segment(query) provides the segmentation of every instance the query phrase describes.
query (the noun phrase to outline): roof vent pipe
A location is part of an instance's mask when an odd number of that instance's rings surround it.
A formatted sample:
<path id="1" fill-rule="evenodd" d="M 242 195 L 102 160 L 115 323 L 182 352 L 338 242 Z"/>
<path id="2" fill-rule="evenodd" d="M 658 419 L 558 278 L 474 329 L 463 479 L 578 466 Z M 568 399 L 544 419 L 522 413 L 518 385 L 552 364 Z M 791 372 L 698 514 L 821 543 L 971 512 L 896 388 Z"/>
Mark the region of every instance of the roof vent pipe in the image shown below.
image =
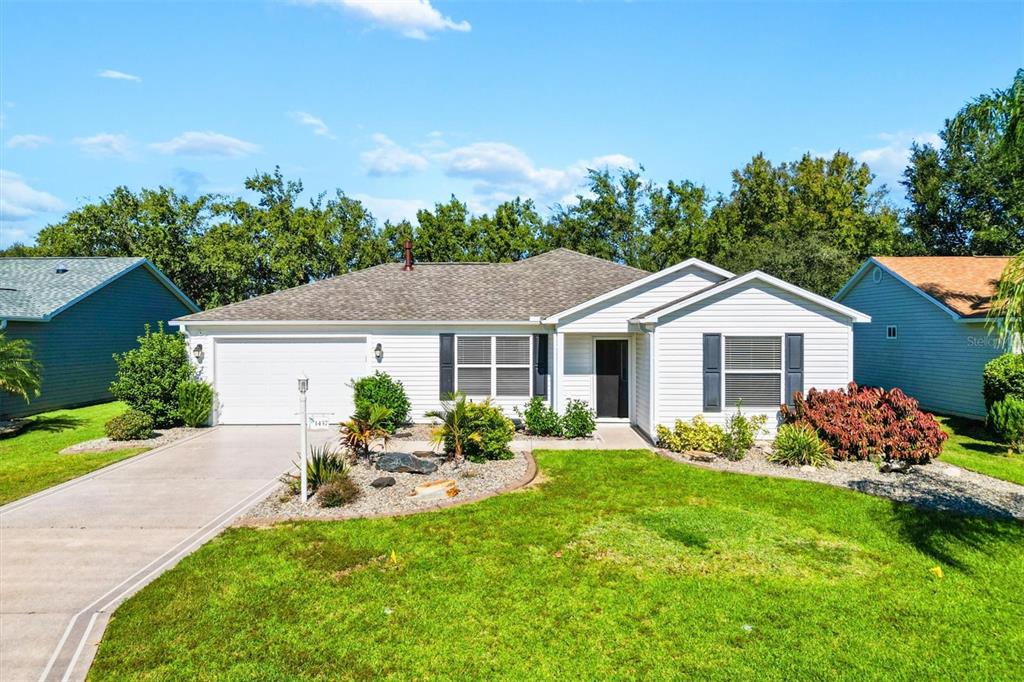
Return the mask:
<path id="1" fill-rule="evenodd" d="M 407 239 L 404 244 L 404 262 L 403 271 L 409 271 L 413 270 L 413 247 L 411 239 Z"/>
<path id="2" fill-rule="evenodd" d="M 64 263 L 58 263 L 55 268 L 55 274 L 63 274 L 68 272 L 68 268 Z"/>

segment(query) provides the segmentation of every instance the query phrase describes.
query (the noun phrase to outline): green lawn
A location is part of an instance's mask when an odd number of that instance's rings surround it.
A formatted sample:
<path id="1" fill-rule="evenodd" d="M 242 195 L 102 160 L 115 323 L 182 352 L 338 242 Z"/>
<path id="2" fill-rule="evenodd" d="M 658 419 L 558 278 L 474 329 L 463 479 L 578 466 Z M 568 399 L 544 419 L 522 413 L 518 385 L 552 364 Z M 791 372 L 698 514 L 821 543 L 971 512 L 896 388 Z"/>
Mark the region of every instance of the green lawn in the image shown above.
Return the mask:
<path id="1" fill-rule="evenodd" d="M 1008 455 L 1006 445 L 992 439 L 982 422 L 954 417 L 937 417 L 944 429 L 951 436 L 944 446 L 941 460 L 957 466 L 1011 482 L 1024 485 L 1024 456 L 1016 454 Z"/>
<path id="2" fill-rule="evenodd" d="M 122 403 L 112 402 L 81 408 L 42 413 L 31 418 L 32 424 L 17 436 L 0 439 L 0 504 L 4 504 L 142 452 L 146 449 L 127 449 L 108 452 L 59 455 L 60 450 L 70 445 L 103 436 L 104 423 L 125 409 Z"/>
<path id="3" fill-rule="evenodd" d="M 474 504 L 401 518 L 281 524 L 270 529 L 230 529 L 126 602 L 114 615 L 90 674 L 91 680 L 465 678 L 769 679 L 1010 679 L 1024 671 L 1024 525 L 926 512 L 859 493 L 817 484 L 708 471 L 669 461 L 648 452 L 538 451 L 542 485 Z"/>

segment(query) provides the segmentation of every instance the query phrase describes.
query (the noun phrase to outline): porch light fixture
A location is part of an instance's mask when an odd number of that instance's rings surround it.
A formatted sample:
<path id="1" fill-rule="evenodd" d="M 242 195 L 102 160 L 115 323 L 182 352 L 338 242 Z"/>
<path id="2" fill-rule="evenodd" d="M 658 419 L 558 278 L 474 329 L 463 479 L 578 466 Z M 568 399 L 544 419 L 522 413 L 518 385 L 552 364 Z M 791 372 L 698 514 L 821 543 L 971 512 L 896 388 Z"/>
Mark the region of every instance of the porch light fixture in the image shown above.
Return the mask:
<path id="1" fill-rule="evenodd" d="M 309 379 L 305 375 L 301 375 L 298 379 L 298 390 L 300 394 L 306 394 L 308 390 Z"/>
<path id="2" fill-rule="evenodd" d="M 383 360 L 383 349 L 381 343 L 377 343 L 374 349 L 374 355 L 375 359 L 379 362 Z"/>
<path id="3" fill-rule="evenodd" d="M 201 364 L 203 359 L 203 344 L 196 344 L 192 350 L 192 354 L 198 364 Z"/>

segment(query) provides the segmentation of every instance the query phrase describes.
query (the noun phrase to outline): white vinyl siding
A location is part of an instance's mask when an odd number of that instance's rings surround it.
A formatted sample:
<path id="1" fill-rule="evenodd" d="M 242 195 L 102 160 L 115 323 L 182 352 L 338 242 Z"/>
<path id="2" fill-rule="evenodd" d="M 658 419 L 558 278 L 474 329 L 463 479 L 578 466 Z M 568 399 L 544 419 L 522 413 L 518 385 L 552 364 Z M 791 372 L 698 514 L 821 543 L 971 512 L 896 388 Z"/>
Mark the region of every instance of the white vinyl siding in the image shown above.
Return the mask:
<path id="1" fill-rule="evenodd" d="M 917 399 L 925 410 L 983 419 L 986 415 L 982 389 L 982 375 L 985 364 L 1006 350 L 987 330 L 983 320 L 971 323 L 959 322 L 935 304 L 876 266 L 872 266 L 839 302 L 872 316 L 872 322 L 854 326 L 854 378 L 860 384 L 889 388 L 898 387 L 908 395 Z M 895 338 L 890 338 L 886 332 L 889 326 L 895 327 Z"/>
<path id="2" fill-rule="evenodd" d="M 715 296 L 692 308 L 685 309 L 664 320 L 655 332 L 655 424 L 671 425 L 676 418 L 687 420 L 701 413 L 709 422 L 722 424 L 735 410 L 726 403 L 720 412 L 703 412 L 702 376 L 703 368 L 702 340 L 704 333 L 721 333 L 724 341 L 730 337 L 782 337 L 787 333 L 804 333 L 804 386 L 825 389 L 845 387 L 851 377 L 850 320 L 785 291 L 760 283 L 752 284 Z M 745 414 L 767 414 L 769 434 L 776 428 L 781 394 L 780 383 L 779 400 L 771 406 L 742 408 Z"/>
<path id="3" fill-rule="evenodd" d="M 633 375 L 635 379 L 635 406 L 633 423 L 638 426 L 646 432 L 651 432 L 651 407 L 650 403 L 651 389 L 650 365 L 651 359 L 651 333 L 643 332 L 632 335 L 635 346 L 635 371 Z"/>
<path id="4" fill-rule="evenodd" d="M 494 336 L 480 336 L 458 335 L 456 339 L 456 365 L 455 370 L 456 390 L 471 398 L 504 397 L 517 397 L 527 401 L 531 395 L 532 359 L 532 337 L 520 335 Z"/>
<path id="5" fill-rule="evenodd" d="M 625 293 L 574 315 L 560 323 L 559 330 L 566 332 L 578 332 L 627 333 L 629 320 L 658 306 L 674 301 L 722 280 L 722 278 L 695 266 L 691 266 L 667 275 L 652 282 L 645 286 Z"/>

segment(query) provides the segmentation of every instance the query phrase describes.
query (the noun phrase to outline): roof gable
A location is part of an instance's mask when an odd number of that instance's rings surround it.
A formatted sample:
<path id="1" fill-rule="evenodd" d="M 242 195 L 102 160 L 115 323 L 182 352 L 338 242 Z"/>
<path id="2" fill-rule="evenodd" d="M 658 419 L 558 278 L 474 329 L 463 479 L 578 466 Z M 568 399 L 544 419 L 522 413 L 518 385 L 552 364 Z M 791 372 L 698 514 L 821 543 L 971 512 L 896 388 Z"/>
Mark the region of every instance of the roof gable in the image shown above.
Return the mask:
<path id="1" fill-rule="evenodd" d="M 757 281 L 773 286 L 839 314 L 856 322 L 870 322 L 871 317 L 851 308 L 760 271 L 755 270 L 740 276 L 735 276 L 672 302 L 654 308 L 635 318 L 630 322 L 650 324 L 656 324 L 662 319 L 676 312 L 693 306 L 713 296 L 721 294 L 740 287 L 752 281 Z"/>
<path id="2" fill-rule="evenodd" d="M 416 263 L 412 271 L 404 271 L 401 263 L 389 263 L 277 292 L 180 318 L 177 322 L 280 322 L 303 321 L 343 322 L 440 322 L 519 321 L 537 320 L 648 276 L 647 272 L 566 249 L 556 249 L 524 260 L 508 263 Z"/>
<path id="3" fill-rule="evenodd" d="M 878 267 L 898 281 L 914 290 L 951 316 L 958 319 L 984 319 L 991 310 L 997 284 L 1011 257 L 987 256 L 960 256 L 954 257 L 924 256 L 920 257 L 874 257 L 865 262 L 836 295 L 834 300 L 841 301 L 867 273 L 873 265 Z"/>
<path id="4" fill-rule="evenodd" d="M 191 310 L 198 311 L 198 307 L 145 258 L 125 257 L 33 257 L 29 258 L 0 258 L 0 319 L 31 321 L 47 321 L 74 304 L 138 267 L 146 267 Z"/>

